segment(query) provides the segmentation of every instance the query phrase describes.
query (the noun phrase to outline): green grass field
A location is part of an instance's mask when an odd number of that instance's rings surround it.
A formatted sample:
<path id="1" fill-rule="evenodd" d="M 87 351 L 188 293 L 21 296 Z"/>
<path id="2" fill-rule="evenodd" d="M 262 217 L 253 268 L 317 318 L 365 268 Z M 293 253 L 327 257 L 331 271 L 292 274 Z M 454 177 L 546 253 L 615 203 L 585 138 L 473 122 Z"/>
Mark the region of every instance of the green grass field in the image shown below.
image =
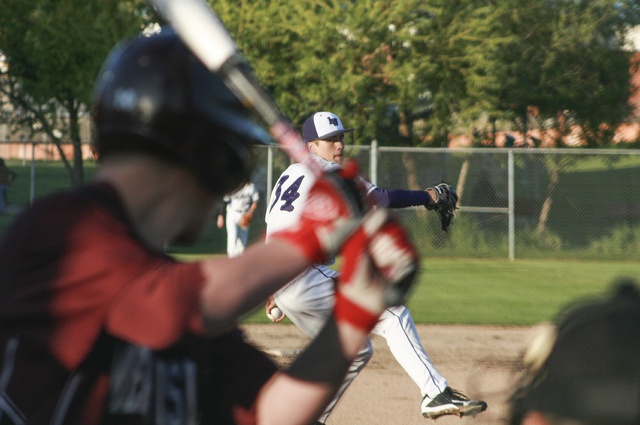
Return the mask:
<path id="1" fill-rule="evenodd" d="M 527 326 L 550 320 L 563 306 L 579 297 L 600 294 L 607 291 L 615 277 L 624 276 L 633 278 L 640 282 L 640 263 L 626 262 L 583 262 L 520 260 L 512 262 L 504 260 L 448 259 L 435 259 L 423 262 L 420 276 L 407 304 L 416 323 L 433 324 L 455 324 Z M 269 323 L 261 308 L 244 319 L 248 323 Z"/>

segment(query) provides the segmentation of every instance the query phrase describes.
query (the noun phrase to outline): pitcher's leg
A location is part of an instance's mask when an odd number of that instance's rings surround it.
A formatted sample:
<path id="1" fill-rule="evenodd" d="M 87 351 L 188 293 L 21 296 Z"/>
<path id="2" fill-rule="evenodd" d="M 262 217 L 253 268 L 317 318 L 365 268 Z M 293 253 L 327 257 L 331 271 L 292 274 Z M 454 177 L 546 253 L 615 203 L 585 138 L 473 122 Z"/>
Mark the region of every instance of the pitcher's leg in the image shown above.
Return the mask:
<path id="1" fill-rule="evenodd" d="M 318 334 L 332 313 L 335 301 L 335 278 L 338 274 L 331 269 L 321 266 L 308 270 L 291 284 L 276 293 L 273 298 L 278 306 L 296 326 L 313 339 Z M 357 358 L 353 361 L 340 389 L 334 398 L 318 421 L 324 423 L 340 398 L 351 383 L 368 362 L 373 354 L 373 347 L 368 339 Z"/>
<path id="2" fill-rule="evenodd" d="M 420 340 L 411 315 L 408 309 L 403 306 L 388 308 L 382 315 L 373 333 L 384 337 L 394 357 L 419 387 L 423 397 L 420 407 L 423 417 L 433 419 L 446 415 L 471 416 L 481 412 L 487 409 L 487 403 L 481 400 L 474 400 L 470 399 L 460 392 L 450 388 L 446 380 L 437 370 L 429 358 Z"/>
<path id="3" fill-rule="evenodd" d="M 390 307 L 382 314 L 378 323 L 372 332 L 377 335 L 384 337 L 394 357 L 420 389 L 422 396 L 434 397 L 443 392 L 448 385 L 447 381 L 431 362 L 420 339 L 412 317 L 406 306 Z"/>
<path id="4" fill-rule="evenodd" d="M 290 284 L 274 294 L 274 301 L 283 312 L 299 329 L 312 338 L 316 337 L 332 313 L 335 300 L 334 278 L 334 272 L 325 271 L 324 268 L 310 268 L 298 277 Z"/>
<path id="5" fill-rule="evenodd" d="M 350 367 L 344 381 L 333 400 L 331 402 L 327 407 L 324 412 L 318 420 L 318 422 L 324 424 L 327 420 L 333 409 L 348 387 L 370 360 L 373 354 L 373 348 L 371 342 L 367 338 L 366 344 L 359 353 L 357 358 L 353 362 Z"/>

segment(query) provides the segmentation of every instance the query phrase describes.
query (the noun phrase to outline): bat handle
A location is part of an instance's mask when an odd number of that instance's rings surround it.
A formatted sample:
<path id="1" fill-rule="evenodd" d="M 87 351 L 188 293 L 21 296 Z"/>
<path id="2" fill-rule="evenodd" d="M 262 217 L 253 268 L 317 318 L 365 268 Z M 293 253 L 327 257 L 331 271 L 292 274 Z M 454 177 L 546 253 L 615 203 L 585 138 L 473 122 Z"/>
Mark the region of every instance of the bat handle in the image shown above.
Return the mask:
<path id="1" fill-rule="evenodd" d="M 290 121 L 281 115 L 278 108 L 271 98 L 254 77 L 245 63 L 240 57 L 236 56 L 227 61 L 220 70 L 220 74 L 229 88 L 247 108 L 254 110 L 269 128 L 271 134 L 291 158 L 308 166 L 317 177 L 324 173 L 319 164 L 313 160 L 312 155 L 307 149 L 301 136 L 294 128 Z"/>
<path id="2" fill-rule="evenodd" d="M 226 84 L 229 88 L 248 109 L 254 110 L 269 127 L 282 119 L 276 105 L 254 76 L 245 61 L 239 55 L 235 55 L 225 62 L 218 72 L 224 80 Z"/>

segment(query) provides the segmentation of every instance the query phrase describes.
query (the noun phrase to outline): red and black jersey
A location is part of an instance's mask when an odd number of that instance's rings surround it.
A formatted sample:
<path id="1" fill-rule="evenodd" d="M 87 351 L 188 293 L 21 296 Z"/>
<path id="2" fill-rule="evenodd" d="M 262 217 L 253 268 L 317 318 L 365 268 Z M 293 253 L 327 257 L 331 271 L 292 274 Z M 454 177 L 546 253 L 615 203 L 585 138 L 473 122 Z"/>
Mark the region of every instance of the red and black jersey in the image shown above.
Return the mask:
<path id="1" fill-rule="evenodd" d="M 135 351 L 150 354 L 154 362 L 194 358 L 196 363 L 217 350 L 246 350 L 243 339 L 233 332 L 218 340 L 204 340 L 198 296 L 204 282 L 199 263 L 182 263 L 145 245 L 131 226 L 117 193 L 104 182 L 73 191 L 62 192 L 41 200 L 17 217 L 0 244 L 0 412 L 17 424 L 22 418 L 27 424 L 80 423 L 84 424 L 103 422 L 107 392 L 113 385 L 107 380 L 114 367 L 113 358 L 128 352 L 127 346 L 137 347 Z M 273 367 L 259 362 L 267 375 L 273 373 Z M 155 374 L 147 375 L 155 389 Z M 126 388 L 126 381 L 122 391 L 136 391 Z"/>

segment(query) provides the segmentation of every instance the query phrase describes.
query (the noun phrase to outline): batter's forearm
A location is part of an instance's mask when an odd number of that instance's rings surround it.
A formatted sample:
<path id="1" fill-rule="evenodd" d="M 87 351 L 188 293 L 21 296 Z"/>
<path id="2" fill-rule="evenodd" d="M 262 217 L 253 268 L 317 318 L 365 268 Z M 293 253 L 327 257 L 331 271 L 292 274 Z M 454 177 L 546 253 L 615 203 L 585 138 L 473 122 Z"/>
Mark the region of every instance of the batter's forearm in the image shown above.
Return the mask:
<path id="1" fill-rule="evenodd" d="M 296 360 L 287 371 L 287 375 L 299 380 L 326 384 L 330 386 L 339 386 L 343 381 L 345 375 L 351 363 L 363 346 L 367 333 L 345 322 L 336 322 L 335 318 L 330 318 L 318 336 Z"/>
<path id="2" fill-rule="evenodd" d="M 256 404 L 258 424 L 276 423 L 283 424 L 313 423 L 322 413 L 339 388 L 350 365 L 364 344 L 367 334 L 363 331 L 343 322 L 337 323 L 334 319 L 330 319 L 318 336 L 294 362 L 287 371 L 276 374 L 262 389 Z"/>
<path id="3" fill-rule="evenodd" d="M 207 260 L 202 262 L 202 270 L 205 277 L 205 283 L 201 293 L 201 309 L 205 317 L 207 328 L 213 333 L 235 322 L 243 315 L 262 304 L 267 298 L 312 264 L 310 260 L 303 255 L 301 251 L 291 244 L 279 240 L 275 240 L 267 244 L 256 244 L 249 247 L 242 255 L 232 258 L 220 257 Z"/>

